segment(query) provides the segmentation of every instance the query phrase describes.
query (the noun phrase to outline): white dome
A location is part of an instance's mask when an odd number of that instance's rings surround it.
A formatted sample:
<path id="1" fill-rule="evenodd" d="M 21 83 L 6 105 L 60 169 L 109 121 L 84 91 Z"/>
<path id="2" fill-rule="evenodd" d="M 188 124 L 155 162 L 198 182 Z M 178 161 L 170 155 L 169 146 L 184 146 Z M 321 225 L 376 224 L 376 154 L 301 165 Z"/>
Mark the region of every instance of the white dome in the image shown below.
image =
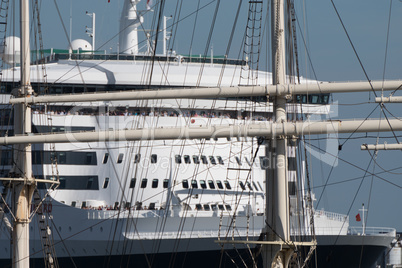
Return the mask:
<path id="1" fill-rule="evenodd" d="M 21 62 L 20 61 L 21 50 L 20 45 L 20 38 L 15 36 L 10 36 L 5 38 L 4 45 L 2 43 L 0 46 L 0 51 L 3 52 L 1 55 L 2 60 L 8 64 L 12 65 L 12 64 Z"/>
<path id="2" fill-rule="evenodd" d="M 92 49 L 92 48 L 91 44 L 87 41 L 83 39 L 76 39 L 71 42 L 71 47 L 69 47 L 69 49 L 76 50 L 91 51 Z"/>

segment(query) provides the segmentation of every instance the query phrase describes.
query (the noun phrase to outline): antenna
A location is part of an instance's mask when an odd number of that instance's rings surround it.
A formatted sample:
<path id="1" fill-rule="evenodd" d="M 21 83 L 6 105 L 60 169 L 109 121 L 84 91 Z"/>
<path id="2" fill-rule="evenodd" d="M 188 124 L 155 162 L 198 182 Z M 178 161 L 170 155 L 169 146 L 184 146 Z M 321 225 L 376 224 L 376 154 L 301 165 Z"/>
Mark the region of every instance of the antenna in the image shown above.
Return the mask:
<path id="1" fill-rule="evenodd" d="M 92 50 L 95 51 L 95 13 L 90 13 L 87 11 L 86 10 L 86 15 L 90 16 L 92 19 L 92 28 L 90 28 L 86 26 L 86 34 L 92 38 Z"/>

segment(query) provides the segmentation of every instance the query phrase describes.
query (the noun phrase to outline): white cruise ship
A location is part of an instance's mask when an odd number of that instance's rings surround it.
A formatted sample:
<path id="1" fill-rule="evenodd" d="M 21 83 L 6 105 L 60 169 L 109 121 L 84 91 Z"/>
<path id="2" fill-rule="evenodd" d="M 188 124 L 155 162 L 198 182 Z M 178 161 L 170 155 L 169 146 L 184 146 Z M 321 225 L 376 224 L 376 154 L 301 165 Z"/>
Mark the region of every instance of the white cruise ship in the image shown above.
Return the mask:
<path id="1" fill-rule="evenodd" d="M 232 265 L 261 266 L 259 247 L 252 244 L 227 244 L 218 241 L 237 240 L 259 241 L 264 237 L 266 201 L 266 179 L 271 163 L 269 143 L 262 137 L 246 137 L 242 136 L 201 138 L 203 131 L 222 125 L 241 125 L 260 124 L 268 127 L 273 117 L 273 106 L 267 97 L 186 98 L 125 100 L 66 101 L 57 99 L 58 94 L 71 94 L 75 96 L 85 93 L 94 95 L 104 93 L 176 90 L 193 88 L 199 91 L 211 87 L 255 86 L 272 83 L 271 73 L 249 70 L 248 60 L 231 60 L 224 57 L 193 57 L 170 53 L 166 56 L 130 52 L 138 50 L 138 46 L 126 40 L 134 40 L 141 20 L 136 14 L 136 1 L 126 0 L 121 20 L 136 26 L 121 30 L 121 54 L 103 55 L 82 51 L 90 45 L 81 40 L 74 42 L 70 51 L 58 51 L 54 50 L 31 66 L 31 84 L 37 94 L 56 97 L 56 102 L 32 104 L 32 124 L 34 133 L 68 133 L 69 143 L 33 144 L 32 155 L 33 172 L 36 178 L 59 182 L 58 186 L 48 184 L 48 195 L 44 184 L 39 183 L 31 209 L 32 213 L 36 212 L 30 224 L 30 258 L 35 267 L 129 267 L 196 267 Z M 349 216 L 323 211 L 314 211 L 315 227 L 308 225 L 310 212 L 305 208 L 308 198 L 304 175 L 300 174 L 299 137 L 295 137 L 288 145 L 288 183 L 292 216 L 291 225 L 292 236 L 301 240 L 317 239 L 316 257 L 312 258 L 322 267 L 341 267 L 339 255 L 355 254 L 364 245 L 364 263 L 373 264 L 395 235 L 395 229 L 367 232 L 364 237 L 349 230 Z M 200 132 L 200 138 L 185 138 L 160 140 L 77 142 L 75 135 L 84 131 L 96 131 L 141 130 L 151 133 L 152 129 L 168 129 L 186 127 Z M 313 115 L 325 117 L 330 111 L 329 94 L 296 95 L 288 104 L 289 120 L 298 120 Z M 11 233 L 13 217 L 8 182 L 3 181 L 0 239 L 0 261 L 2 268 L 11 265 Z M 10 95 L 20 81 L 20 67 L 14 67 L 2 71 L 1 87 L 2 105 L 1 116 L 3 136 L 13 136 L 13 113 L 9 104 Z M 1 152 L 2 177 L 8 176 L 12 165 L 12 148 L 4 145 Z M 245 72 L 253 72 L 258 82 L 241 76 Z M 301 247 L 301 255 L 308 256 L 309 247 Z M 303 78 L 301 83 L 314 83 Z M 352 268 L 356 262 L 347 260 Z"/>

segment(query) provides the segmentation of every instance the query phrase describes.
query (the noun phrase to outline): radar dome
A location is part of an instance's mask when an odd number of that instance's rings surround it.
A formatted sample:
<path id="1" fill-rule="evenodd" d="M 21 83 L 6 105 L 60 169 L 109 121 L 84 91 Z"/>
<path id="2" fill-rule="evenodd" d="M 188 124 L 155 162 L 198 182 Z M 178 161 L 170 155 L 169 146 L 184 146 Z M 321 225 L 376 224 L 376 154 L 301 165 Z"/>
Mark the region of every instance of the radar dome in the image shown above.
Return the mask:
<path id="1" fill-rule="evenodd" d="M 4 62 L 11 65 L 15 63 L 19 63 L 20 61 L 21 50 L 20 45 L 20 38 L 15 36 L 10 36 L 5 38 L 4 44 L 0 44 L 1 57 Z"/>
<path id="2" fill-rule="evenodd" d="M 92 49 L 92 48 L 91 44 L 87 41 L 83 39 L 76 39 L 71 42 L 71 46 L 68 48 L 74 50 L 91 51 Z"/>

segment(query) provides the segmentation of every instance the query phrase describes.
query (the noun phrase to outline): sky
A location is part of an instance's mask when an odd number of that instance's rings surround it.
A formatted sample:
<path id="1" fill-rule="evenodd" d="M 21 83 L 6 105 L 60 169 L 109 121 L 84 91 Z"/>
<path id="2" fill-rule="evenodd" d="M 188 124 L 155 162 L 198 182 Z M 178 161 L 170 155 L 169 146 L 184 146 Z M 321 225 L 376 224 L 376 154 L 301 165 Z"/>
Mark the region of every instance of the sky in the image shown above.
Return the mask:
<path id="1" fill-rule="evenodd" d="M 309 1 L 297 1 L 296 12 L 301 74 L 306 77 L 323 81 L 364 81 L 402 78 L 402 70 L 400 66 L 402 59 L 402 2 L 386 0 L 382 1 L 366 0 L 334 0 L 335 9 L 330 0 L 313 0 Z M 322 161 L 312 160 L 313 167 L 310 171 L 317 199 L 321 199 L 316 208 L 350 215 L 350 225 L 360 225 L 354 219 L 363 203 L 368 210 L 367 225 L 377 227 L 393 227 L 402 232 L 402 213 L 399 207 L 402 183 L 401 179 L 402 175 L 401 151 L 380 151 L 375 158 L 366 151 L 360 151 L 361 143 L 375 143 L 378 136 L 380 142 L 396 143 L 391 133 L 382 134 L 372 133 L 369 138 L 362 139 L 366 134 L 343 135 L 339 137 L 338 142 L 343 145 L 341 151 L 333 151 L 339 158 L 336 165 L 330 165 Z M 76 1 L 59 0 L 47 1 L 41 3 L 41 19 L 44 48 L 67 48 L 70 30 L 70 14 L 72 10 L 72 39 L 84 39 L 91 43 L 92 41 L 85 32 L 85 26 L 92 27 L 92 20 L 85 12 L 96 12 L 96 50 L 116 51 L 118 26 L 123 0 L 94 0 Z M 169 44 L 171 48 L 183 54 L 201 54 L 213 47 L 214 55 L 222 55 L 226 53 L 238 4 L 237 0 L 225 0 L 221 1 L 210 44 L 206 46 L 217 2 L 201 0 L 199 13 L 193 13 L 197 8 L 198 1 L 186 1 L 180 6 L 174 1 L 166 1 L 164 15 L 173 17 L 168 24 L 181 18 L 177 28 L 173 27 L 174 43 Z M 366 118 L 374 109 L 371 118 L 384 118 L 384 114 L 377 104 L 373 103 L 374 93 L 333 94 L 334 108 L 337 112 L 331 119 Z M 247 14 L 248 0 L 243 2 L 229 56 L 236 59 L 241 53 L 241 46 Z M 155 29 L 153 25 L 158 8 L 154 6 L 155 12 L 149 12 L 144 15 L 144 29 Z M 266 53 L 266 46 L 262 46 L 261 69 L 269 69 L 270 55 Z M 393 115 L 387 114 L 388 118 L 401 115 L 398 103 L 385 105 Z M 326 144 L 325 139 L 313 143 L 325 148 Z M 138 9 L 146 10 L 145 1 L 138 3 Z M 268 43 L 268 34 L 264 33 L 262 38 L 263 42 Z M 197 33 L 191 43 L 194 28 Z M 264 17 L 267 8 L 264 2 Z M 374 172 L 378 177 L 369 176 Z M 326 183 L 324 194 L 320 196 Z"/>

